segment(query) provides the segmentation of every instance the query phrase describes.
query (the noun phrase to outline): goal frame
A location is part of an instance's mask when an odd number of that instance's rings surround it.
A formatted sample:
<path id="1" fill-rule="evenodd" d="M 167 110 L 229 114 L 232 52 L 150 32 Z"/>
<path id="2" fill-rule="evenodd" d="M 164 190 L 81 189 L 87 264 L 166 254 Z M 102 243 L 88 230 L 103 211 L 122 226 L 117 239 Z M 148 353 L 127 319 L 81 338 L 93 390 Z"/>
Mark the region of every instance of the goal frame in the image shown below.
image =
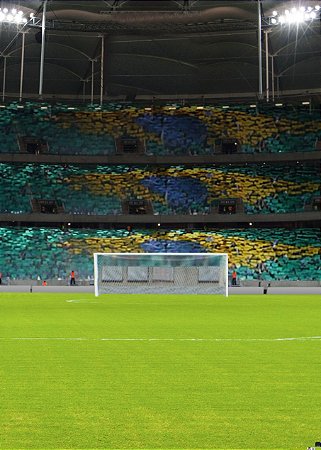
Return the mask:
<path id="1" fill-rule="evenodd" d="M 99 296 L 98 283 L 99 279 L 98 260 L 98 256 L 111 255 L 134 256 L 150 255 L 167 256 L 171 255 L 182 256 L 203 256 L 207 255 L 220 256 L 225 256 L 225 281 L 226 279 L 225 288 L 225 297 L 229 297 L 228 288 L 229 283 L 228 272 L 228 253 L 215 253 L 211 252 L 197 253 L 187 253 L 169 252 L 163 253 L 165 252 L 97 252 L 93 254 L 94 258 L 94 282 L 95 296 L 97 297 Z"/>

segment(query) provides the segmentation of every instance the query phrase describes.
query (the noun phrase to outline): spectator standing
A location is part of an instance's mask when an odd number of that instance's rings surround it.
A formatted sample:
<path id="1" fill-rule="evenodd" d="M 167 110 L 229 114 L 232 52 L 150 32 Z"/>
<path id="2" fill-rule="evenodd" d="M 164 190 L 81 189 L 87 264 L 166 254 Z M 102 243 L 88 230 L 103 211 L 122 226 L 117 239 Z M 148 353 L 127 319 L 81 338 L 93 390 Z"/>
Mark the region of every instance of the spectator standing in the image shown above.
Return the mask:
<path id="1" fill-rule="evenodd" d="M 74 285 L 76 284 L 75 279 L 75 271 L 73 270 L 71 271 L 70 280 L 70 285 Z"/>
<path id="2" fill-rule="evenodd" d="M 237 274 L 235 270 L 235 268 L 232 273 L 232 286 L 236 286 L 237 284 Z"/>

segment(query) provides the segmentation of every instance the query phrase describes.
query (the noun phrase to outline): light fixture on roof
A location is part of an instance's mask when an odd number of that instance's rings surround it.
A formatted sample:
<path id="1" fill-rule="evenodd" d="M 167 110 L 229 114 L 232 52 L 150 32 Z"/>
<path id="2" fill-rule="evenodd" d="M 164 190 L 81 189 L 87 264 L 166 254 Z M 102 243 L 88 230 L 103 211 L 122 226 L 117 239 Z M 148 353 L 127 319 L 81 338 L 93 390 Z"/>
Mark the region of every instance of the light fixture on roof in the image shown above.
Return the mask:
<path id="1" fill-rule="evenodd" d="M 9 9 L 5 7 L 5 8 L 0 9 L 0 22 L 3 23 L 8 23 L 23 24 L 27 23 L 27 19 L 24 16 L 23 11 L 19 10 L 19 11 L 15 8 L 14 8 L 9 11 Z"/>
<path id="2" fill-rule="evenodd" d="M 286 24 L 291 25 L 297 25 L 311 22 L 316 19 L 320 17 L 320 5 L 313 6 L 315 7 L 309 6 L 305 7 L 305 6 L 296 7 L 292 7 L 291 10 L 287 9 L 283 12 L 273 11 L 271 16 L 268 19 L 269 24 L 274 26 Z"/>

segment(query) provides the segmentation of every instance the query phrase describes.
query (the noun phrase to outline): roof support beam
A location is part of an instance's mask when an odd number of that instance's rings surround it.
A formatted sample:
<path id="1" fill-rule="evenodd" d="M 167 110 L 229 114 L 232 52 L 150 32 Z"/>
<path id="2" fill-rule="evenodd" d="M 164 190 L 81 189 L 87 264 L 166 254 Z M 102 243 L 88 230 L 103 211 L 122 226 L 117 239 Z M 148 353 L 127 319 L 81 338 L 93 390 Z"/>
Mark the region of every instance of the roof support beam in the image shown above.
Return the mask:
<path id="1" fill-rule="evenodd" d="M 46 18 L 47 0 L 44 0 L 43 3 L 42 19 L 42 23 L 41 28 L 42 32 L 41 37 L 42 35 L 41 49 L 40 66 L 39 87 L 39 97 L 42 98 L 43 88 L 44 65 L 45 49 L 45 38 L 46 22 Z"/>
<path id="2" fill-rule="evenodd" d="M 111 11 L 116 11 L 120 9 L 126 2 L 127 4 L 127 0 L 116 0 L 110 1 L 104 0 L 104 3 L 109 7 Z"/>

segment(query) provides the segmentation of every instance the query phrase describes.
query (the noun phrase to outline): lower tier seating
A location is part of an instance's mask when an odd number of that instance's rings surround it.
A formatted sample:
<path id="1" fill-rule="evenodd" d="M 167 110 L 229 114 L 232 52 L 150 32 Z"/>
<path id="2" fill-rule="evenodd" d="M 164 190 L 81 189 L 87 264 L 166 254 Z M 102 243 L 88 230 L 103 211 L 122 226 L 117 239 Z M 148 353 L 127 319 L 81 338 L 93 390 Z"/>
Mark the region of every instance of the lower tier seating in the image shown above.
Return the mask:
<path id="1" fill-rule="evenodd" d="M 262 229 L 217 229 L 209 231 L 163 230 L 156 231 L 139 229 L 130 231 L 122 229 L 104 230 L 44 228 L 27 228 L 1 227 L 0 232 L 0 270 L 3 275 L 3 281 L 11 279 L 60 279 L 67 280 L 71 270 L 75 270 L 78 279 L 90 279 L 93 275 L 93 252 L 205 252 L 228 253 L 230 271 L 236 268 L 240 280 L 321 280 L 321 229 L 305 228 L 289 230 L 284 228 Z"/>

